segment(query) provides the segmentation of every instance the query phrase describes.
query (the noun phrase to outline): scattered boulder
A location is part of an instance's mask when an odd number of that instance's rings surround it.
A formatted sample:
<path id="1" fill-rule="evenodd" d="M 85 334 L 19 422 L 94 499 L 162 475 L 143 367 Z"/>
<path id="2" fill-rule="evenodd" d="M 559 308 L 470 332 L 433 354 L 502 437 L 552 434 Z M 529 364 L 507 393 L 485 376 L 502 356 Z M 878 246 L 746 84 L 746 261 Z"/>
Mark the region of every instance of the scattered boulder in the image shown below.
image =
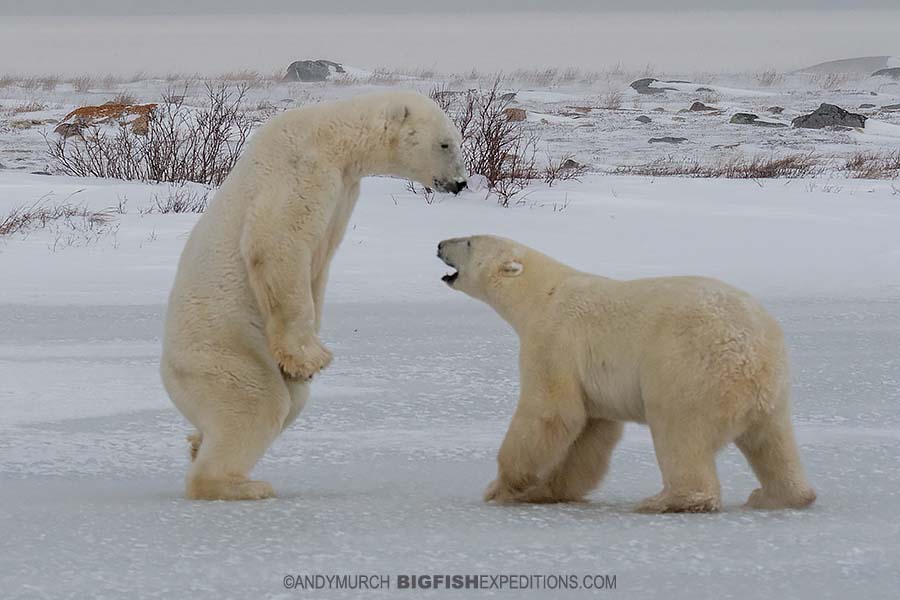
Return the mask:
<path id="1" fill-rule="evenodd" d="M 111 102 L 97 106 L 88 106 L 77 108 L 66 115 L 54 131 L 65 138 L 75 135 L 80 135 L 84 129 L 101 124 L 117 123 L 123 126 L 129 126 L 133 132 L 139 135 L 146 135 L 149 128 L 150 117 L 157 104 L 133 105 Z"/>
<path id="2" fill-rule="evenodd" d="M 295 61 L 290 64 L 285 75 L 282 80 L 288 82 L 292 81 L 297 82 L 322 82 L 326 81 L 336 73 L 345 73 L 344 67 L 340 64 L 329 60 L 317 59 L 319 60 L 307 60 Z"/>
<path id="3" fill-rule="evenodd" d="M 732 143 L 730 144 L 717 144 L 710 147 L 713 149 L 732 149 L 740 147 L 740 143 Z"/>
<path id="4" fill-rule="evenodd" d="M 646 124 L 652 122 L 651 118 L 645 115 L 641 115 L 634 120 L 644 124 Z"/>
<path id="5" fill-rule="evenodd" d="M 689 110 L 692 112 L 700 112 L 715 111 L 719 109 L 706 105 L 703 103 L 698 101 L 694 101 Z"/>
<path id="6" fill-rule="evenodd" d="M 886 68 L 880 69 L 871 74 L 874 76 L 882 76 L 889 77 L 893 79 L 900 79 L 900 67 L 890 67 Z"/>
<path id="7" fill-rule="evenodd" d="M 742 125 L 751 125 L 767 127 L 786 127 L 784 123 L 779 123 L 759 120 L 758 115 L 751 113 L 735 113 L 730 120 L 730 123 Z"/>
<path id="8" fill-rule="evenodd" d="M 661 143 L 678 144 L 687 141 L 687 138 L 667 136 L 656 138 L 650 138 L 647 143 Z"/>
<path id="9" fill-rule="evenodd" d="M 685 122 L 687 119 L 685 117 L 677 116 L 673 116 L 672 119 L 672 121 L 679 122 Z"/>
<path id="10" fill-rule="evenodd" d="M 651 110 L 654 112 L 659 113 L 665 113 L 666 111 L 666 109 L 662 107 L 657 107 Z"/>
<path id="11" fill-rule="evenodd" d="M 889 111 L 896 111 L 900 110 L 900 104 L 894 104 L 890 105 L 885 105 L 881 107 L 882 110 Z"/>
<path id="12" fill-rule="evenodd" d="M 580 169 L 584 167 L 584 165 L 578 162 L 571 158 L 567 158 L 560 166 L 560 169 L 565 170 L 569 170 Z"/>
<path id="13" fill-rule="evenodd" d="M 509 107 L 504 109 L 504 114 L 507 120 L 515 122 L 524 121 L 526 120 L 527 114 L 525 109 Z"/>
<path id="14" fill-rule="evenodd" d="M 773 114 L 781 114 L 785 111 L 784 107 L 778 106 L 772 106 L 767 109 L 767 111 Z"/>
<path id="15" fill-rule="evenodd" d="M 500 100 L 504 102 L 510 102 L 515 100 L 516 96 L 516 92 L 506 92 L 508 93 L 504 93 L 500 96 Z"/>
<path id="16" fill-rule="evenodd" d="M 699 87 L 694 91 L 698 92 L 702 92 L 711 93 L 715 91 L 711 88 L 707 87 Z"/>
<path id="17" fill-rule="evenodd" d="M 860 109 L 869 109 L 876 108 L 876 105 L 871 103 L 864 103 L 859 106 Z"/>
<path id="18" fill-rule="evenodd" d="M 859 128 L 864 127 L 867 117 L 863 115 L 852 113 L 832 104 L 822 103 L 819 108 L 809 114 L 797 117 L 792 121 L 792 125 L 799 128 L 820 129 L 827 127 L 836 127 Z"/>
<path id="19" fill-rule="evenodd" d="M 647 95 L 654 95 L 663 94 L 668 90 L 675 90 L 675 88 L 667 87 L 651 87 L 651 84 L 658 82 L 659 80 L 652 78 L 642 78 L 631 83 L 630 85 L 638 94 Z"/>

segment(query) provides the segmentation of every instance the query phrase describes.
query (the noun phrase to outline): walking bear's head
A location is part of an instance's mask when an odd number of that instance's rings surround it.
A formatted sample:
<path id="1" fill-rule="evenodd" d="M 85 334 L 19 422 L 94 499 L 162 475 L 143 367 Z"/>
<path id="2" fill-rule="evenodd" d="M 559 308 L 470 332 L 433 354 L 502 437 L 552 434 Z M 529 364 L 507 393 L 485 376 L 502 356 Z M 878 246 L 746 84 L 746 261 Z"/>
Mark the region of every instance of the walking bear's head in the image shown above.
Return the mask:
<path id="1" fill-rule="evenodd" d="M 445 283 L 452 288 L 493 305 L 512 296 L 519 296 L 514 292 L 521 286 L 529 256 L 536 253 L 527 247 L 511 240 L 489 235 L 479 235 L 468 237 L 447 239 L 438 244 L 438 257 L 455 271 L 442 277 Z"/>
<path id="2" fill-rule="evenodd" d="M 388 99 L 386 128 L 395 175 L 402 176 L 439 191 L 457 194 L 466 187 L 467 175 L 460 148 L 461 138 L 460 132 L 443 110 L 430 98 L 414 92 L 392 92 Z"/>

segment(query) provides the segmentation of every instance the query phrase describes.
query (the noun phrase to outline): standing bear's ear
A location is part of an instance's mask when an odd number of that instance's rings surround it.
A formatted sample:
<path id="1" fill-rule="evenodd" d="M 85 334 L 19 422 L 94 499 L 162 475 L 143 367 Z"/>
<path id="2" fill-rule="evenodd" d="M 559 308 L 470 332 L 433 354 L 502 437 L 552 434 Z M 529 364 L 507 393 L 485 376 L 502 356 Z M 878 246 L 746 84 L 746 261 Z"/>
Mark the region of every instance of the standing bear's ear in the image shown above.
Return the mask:
<path id="1" fill-rule="evenodd" d="M 506 262 L 501 266 L 500 271 L 503 276 L 512 277 L 518 276 L 523 272 L 524 268 L 523 264 L 521 262 L 514 260 Z"/>

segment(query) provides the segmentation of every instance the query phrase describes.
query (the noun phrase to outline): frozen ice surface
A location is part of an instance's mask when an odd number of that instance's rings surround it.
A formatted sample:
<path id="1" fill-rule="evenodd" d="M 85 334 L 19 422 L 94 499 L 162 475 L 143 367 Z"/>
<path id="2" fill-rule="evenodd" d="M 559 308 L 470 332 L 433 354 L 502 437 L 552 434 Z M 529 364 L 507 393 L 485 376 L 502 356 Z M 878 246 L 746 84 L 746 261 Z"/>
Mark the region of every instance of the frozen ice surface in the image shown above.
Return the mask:
<path id="1" fill-rule="evenodd" d="M 165 397 L 157 374 L 161 321 L 178 251 L 196 216 L 136 214 L 155 188 L 103 182 L 1 174 L 0 210 L 53 190 L 86 189 L 85 201 L 108 207 L 124 190 L 134 206 L 113 238 L 52 251 L 53 232 L 39 231 L 0 244 L 0 509 L 0 594 L 5 598 L 122 598 L 391 597 L 402 592 L 303 592 L 283 589 L 285 574 L 416 573 L 616 574 L 619 598 L 896 598 L 900 566 L 900 352 L 900 296 L 898 280 L 900 204 L 885 183 L 851 182 L 831 194 L 804 188 L 803 184 L 602 178 L 533 192 L 528 205 L 504 211 L 472 194 L 426 206 L 394 180 L 369 180 L 332 271 L 323 337 L 336 355 L 335 363 L 314 383 L 312 401 L 293 427 L 278 440 L 253 474 L 274 484 L 279 498 L 255 503 L 188 502 L 181 498 L 190 428 Z M 757 483 L 741 456 L 731 448 L 719 457 L 725 508 L 719 515 L 633 515 L 632 506 L 662 486 L 647 429 L 629 425 L 603 486 L 583 505 L 497 507 L 481 503 L 482 490 L 494 476 L 495 455 L 514 407 L 518 388 L 515 335 L 489 308 L 443 288 L 433 246 L 443 236 L 492 231 L 514 236 L 578 266 L 619 277 L 688 272 L 720 276 L 759 294 L 785 327 L 793 365 L 795 418 L 804 461 L 820 499 L 810 510 L 763 512 L 740 508 Z M 487 592 L 417 592 L 408 597 L 479 597 Z M 534 591 L 508 597 L 580 597 L 587 593 Z M 549 207 L 567 201 L 561 213 Z"/>

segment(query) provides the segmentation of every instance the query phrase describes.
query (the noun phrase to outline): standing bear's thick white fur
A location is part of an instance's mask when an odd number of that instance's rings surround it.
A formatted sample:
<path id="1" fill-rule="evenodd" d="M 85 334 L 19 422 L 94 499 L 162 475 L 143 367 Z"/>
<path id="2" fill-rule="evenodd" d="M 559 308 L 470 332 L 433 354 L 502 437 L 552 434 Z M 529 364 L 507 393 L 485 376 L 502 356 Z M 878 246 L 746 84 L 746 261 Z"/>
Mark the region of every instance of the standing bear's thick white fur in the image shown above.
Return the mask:
<path id="1" fill-rule="evenodd" d="M 453 288 L 488 303 L 516 330 L 520 339 L 520 399 L 498 456 L 498 476 L 485 493 L 487 502 L 557 502 L 578 500 L 600 483 L 626 421 L 649 424 L 663 481 L 663 491 L 638 505 L 640 512 L 706 512 L 720 509 L 720 487 L 715 464 L 716 453 L 732 441 L 744 454 L 762 485 L 750 495 L 747 505 L 758 508 L 806 507 L 816 499 L 801 466 L 790 418 L 788 366 L 782 332 L 776 321 L 750 295 L 718 281 L 699 277 L 674 277 L 619 281 L 580 272 L 513 241 L 488 235 L 446 240 L 440 243 L 437 255 L 456 271 L 443 279 Z"/>
<path id="2" fill-rule="evenodd" d="M 332 356 L 318 338 L 329 263 L 343 236 L 364 176 L 382 174 L 408 178 L 441 191 L 459 192 L 465 185 L 465 171 L 459 148 L 460 134 L 445 114 L 431 99 L 413 92 L 388 92 L 299 108 L 282 113 L 261 127 L 193 230 L 182 253 L 168 307 L 161 364 L 162 379 L 173 402 L 198 431 L 189 437 L 193 462 L 186 480 L 186 496 L 195 499 L 260 499 L 274 495 L 267 482 L 249 480 L 249 473 L 279 433 L 295 419 L 309 397 L 309 378 L 329 364 Z"/>

